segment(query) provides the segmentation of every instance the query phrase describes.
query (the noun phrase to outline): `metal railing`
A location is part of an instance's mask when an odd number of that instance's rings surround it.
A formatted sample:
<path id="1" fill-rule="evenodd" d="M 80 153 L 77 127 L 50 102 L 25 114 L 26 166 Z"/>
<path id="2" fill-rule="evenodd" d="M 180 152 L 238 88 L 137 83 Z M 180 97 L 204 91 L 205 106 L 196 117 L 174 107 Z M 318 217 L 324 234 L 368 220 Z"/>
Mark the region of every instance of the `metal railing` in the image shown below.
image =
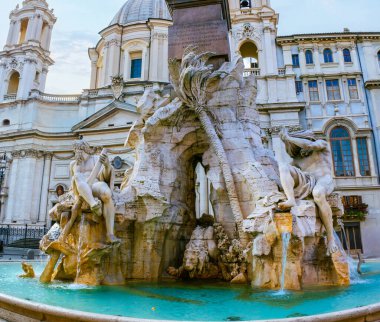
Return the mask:
<path id="1" fill-rule="evenodd" d="M 0 241 L 2 241 L 4 246 L 24 247 L 28 247 L 28 241 L 33 240 L 40 239 L 47 233 L 48 229 L 44 226 L 24 225 L 11 224 L 7 225 L 0 225 Z"/>

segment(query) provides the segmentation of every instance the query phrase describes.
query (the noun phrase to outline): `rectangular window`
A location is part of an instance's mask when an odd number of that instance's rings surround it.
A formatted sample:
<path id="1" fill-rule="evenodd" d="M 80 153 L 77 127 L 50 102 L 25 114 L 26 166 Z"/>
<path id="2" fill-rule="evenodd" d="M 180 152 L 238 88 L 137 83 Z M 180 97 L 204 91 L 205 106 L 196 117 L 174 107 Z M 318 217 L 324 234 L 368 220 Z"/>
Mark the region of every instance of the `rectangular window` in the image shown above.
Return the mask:
<path id="1" fill-rule="evenodd" d="M 319 97 L 318 84 L 316 80 L 313 80 L 308 82 L 309 91 L 310 101 L 319 101 Z"/>
<path id="2" fill-rule="evenodd" d="M 348 79 L 348 83 L 349 95 L 350 99 L 359 99 L 358 90 L 357 86 L 356 79 L 352 78 L 354 79 Z"/>
<path id="3" fill-rule="evenodd" d="M 340 92 L 339 81 L 338 79 L 333 79 L 335 80 L 326 80 L 327 97 L 328 101 L 332 101 L 341 100 L 341 96 Z"/>
<path id="4" fill-rule="evenodd" d="M 370 172 L 369 159 L 367 144 L 367 139 L 364 137 L 360 138 L 357 138 L 358 162 L 359 160 L 360 174 L 363 176 L 370 176 Z"/>
<path id="5" fill-rule="evenodd" d="M 131 59 L 131 78 L 141 78 L 142 60 L 141 58 Z"/>
<path id="6" fill-rule="evenodd" d="M 338 234 L 339 237 L 342 243 L 344 249 L 347 250 L 349 249 L 352 253 L 356 253 L 358 251 L 362 252 L 363 250 L 362 244 L 362 240 L 360 228 L 360 222 L 344 222 L 344 234 L 341 230 Z"/>
<path id="7" fill-rule="evenodd" d="M 298 67 L 300 66 L 299 61 L 299 55 L 297 54 L 293 54 L 292 57 L 292 61 L 293 67 Z"/>
<path id="8" fill-rule="evenodd" d="M 303 92 L 303 88 L 302 81 L 295 81 L 296 91 L 297 94 Z"/>

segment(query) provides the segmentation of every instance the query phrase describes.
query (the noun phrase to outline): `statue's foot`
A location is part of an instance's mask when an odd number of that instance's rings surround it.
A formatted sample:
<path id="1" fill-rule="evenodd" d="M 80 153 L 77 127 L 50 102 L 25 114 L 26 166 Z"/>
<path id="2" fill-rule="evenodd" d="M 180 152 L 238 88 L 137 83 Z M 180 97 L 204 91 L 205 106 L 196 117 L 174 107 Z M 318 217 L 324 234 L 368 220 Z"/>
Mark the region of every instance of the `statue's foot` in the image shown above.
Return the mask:
<path id="1" fill-rule="evenodd" d="M 91 212 L 95 215 L 100 217 L 101 215 L 102 217 L 102 206 L 100 201 L 96 201 L 98 202 L 93 206 L 91 208 Z"/>
<path id="2" fill-rule="evenodd" d="M 121 242 L 120 239 L 119 239 L 113 235 L 108 235 L 106 240 L 108 244 L 119 244 Z"/>
<path id="3" fill-rule="evenodd" d="M 327 255 L 330 256 L 334 253 L 338 251 L 339 249 L 337 245 L 333 239 L 327 242 Z"/>
<path id="4" fill-rule="evenodd" d="M 296 204 L 295 201 L 291 200 L 287 200 L 287 201 L 279 203 L 278 205 L 279 209 L 284 210 L 288 210 L 292 208 Z"/>

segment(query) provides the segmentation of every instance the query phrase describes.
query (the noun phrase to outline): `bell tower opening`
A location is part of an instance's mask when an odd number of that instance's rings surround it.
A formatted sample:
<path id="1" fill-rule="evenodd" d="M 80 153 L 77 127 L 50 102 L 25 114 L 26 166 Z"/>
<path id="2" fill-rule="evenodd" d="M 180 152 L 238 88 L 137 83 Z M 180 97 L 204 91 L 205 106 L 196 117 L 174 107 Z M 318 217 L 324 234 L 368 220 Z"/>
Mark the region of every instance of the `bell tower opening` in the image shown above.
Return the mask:
<path id="1" fill-rule="evenodd" d="M 253 42 L 249 41 L 248 41 L 242 44 L 239 49 L 240 54 L 243 58 L 245 69 L 245 76 L 249 76 L 251 74 L 259 75 L 260 73 L 258 55 L 258 51 L 257 47 Z"/>
<path id="2" fill-rule="evenodd" d="M 8 89 L 7 94 L 10 95 L 17 95 L 19 85 L 20 75 L 17 71 L 14 71 L 11 75 L 9 79 Z"/>
<path id="3" fill-rule="evenodd" d="M 26 35 L 28 24 L 28 19 L 23 19 L 22 21 L 21 19 L 20 31 L 19 35 L 19 39 L 18 44 L 20 44 L 24 43 L 26 39 Z"/>

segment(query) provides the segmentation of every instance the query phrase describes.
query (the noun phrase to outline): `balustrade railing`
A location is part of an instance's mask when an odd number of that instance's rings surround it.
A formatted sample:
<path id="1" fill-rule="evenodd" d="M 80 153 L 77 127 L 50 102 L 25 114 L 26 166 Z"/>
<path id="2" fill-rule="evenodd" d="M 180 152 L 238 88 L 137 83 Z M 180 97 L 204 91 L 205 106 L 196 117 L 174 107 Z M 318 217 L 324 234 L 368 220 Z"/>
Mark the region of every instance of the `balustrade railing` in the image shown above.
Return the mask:
<path id="1" fill-rule="evenodd" d="M 17 96 L 17 94 L 7 94 L 5 95 L 4 96 L 4 101 L 12 101 L 16 100 Z"/>
<path id="2" fill-rule="evenodd" d="M 278 69 L 278 73 L 281 77 L 282 76 L 286 74 L 286 68 L 280 68 Z"/>
<path id="3" fill-rule="evenodd" d="M 80 95 L 57 95 L 51 94 L 39 93 L 38 98 L 41 100 L 51 102 L 65 103 L 74 102 L 78 102 L 80 99 Z"/>
<path id="4" fill-rule="evenodd" d="M 257 76 L 260 76 L 260 69 L 258 68 L 248 68 L 244 69 L 243 77 L 247 77 L 253 74 Z"/>
<path id="5" fill-rule="evenodd" d="M 2 241 L 4 246 L 25 247 L 30 247 L 28 241 L 33 240 L 40 239 L 47 233 L 48 229 L 44 226 L 34 226 L 25 224 L 25 225 L 10 224 L 8 225 L 0 225 L 0 241 Z"/>

